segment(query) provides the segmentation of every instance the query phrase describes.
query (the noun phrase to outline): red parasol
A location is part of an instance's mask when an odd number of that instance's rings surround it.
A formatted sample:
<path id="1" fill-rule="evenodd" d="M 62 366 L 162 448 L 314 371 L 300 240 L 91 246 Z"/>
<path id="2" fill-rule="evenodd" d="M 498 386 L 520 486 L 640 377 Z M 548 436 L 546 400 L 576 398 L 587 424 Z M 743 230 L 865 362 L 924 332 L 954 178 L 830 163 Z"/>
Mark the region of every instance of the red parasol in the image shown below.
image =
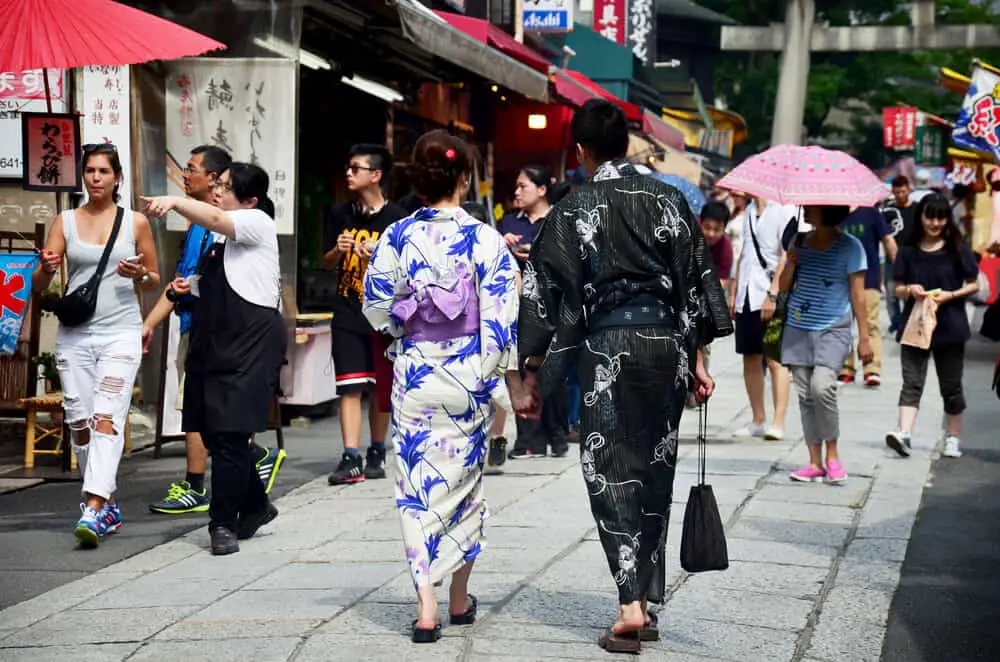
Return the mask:
<path id="1" fill-rule="evenodd" d="M 156 60 L 172 60 L 226 48 L 223 44 L 172 22 L 110 0 L 0 0 L 0 71 L 19 71 L 43 68 L 65 69 L 93 65 L 130 65 Z"/>

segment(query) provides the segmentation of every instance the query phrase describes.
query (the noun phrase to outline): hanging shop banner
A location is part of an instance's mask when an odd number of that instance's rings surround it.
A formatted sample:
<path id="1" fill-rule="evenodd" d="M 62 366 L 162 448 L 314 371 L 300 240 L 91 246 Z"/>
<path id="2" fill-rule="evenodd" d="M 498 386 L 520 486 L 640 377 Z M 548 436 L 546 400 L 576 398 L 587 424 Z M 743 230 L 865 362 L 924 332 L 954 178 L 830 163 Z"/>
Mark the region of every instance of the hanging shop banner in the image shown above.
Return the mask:
<path id="1" fill-rule="evenodd" d="M 895 106 L 883 108 L 884 147 L 899 150 L 911 150 L 915 148 L 916 136 L 916 130 L 918 123 L 918 109 L 914 107 Z"/>
<path id="2" fill-rule="evenodd" d="M 32 275 L 38 264 L 38 256 L 34 254 L 20 253 L 0 254 L 0 355 L 10 356 L 16 352 L 22 325 L 31 295 L 31 285 Z"/>
<path id="3" fill-rule="evenodd" d="M 0 72 L 0 177 L 21 178 L 23 173 L 21 112 L 47 112 L 43 73 L 42 69 L 19 72 Z M 47 70 L 53 112 L 62 113 L 66 111 L 63 70 Z"/>
<path id="4" fill-rule="evenodd" d="M 626 8 L 626 0 L 594 0 L 593 15 L 593 30 L 604 37 L 620 45 L 625 45 L 628 26 L 627 24 L 628 18 Z"/>
<path id="5" fill-rule="evenodd" d="M 275 205 L 275 220 L 278 234 L 294 234 L 297 112 L 296 93 L 297 67 L 293 60 L 259 58 L 237 59 L 194 58 L 169 63 L 166 95 L 167 191 L 171 195 L 183 195 L 183 169 L 192 148 L 205 144 L 218 146 L 229 152 L 235 161 L 254 163 L 264 169 L 270 177 L 269 194 Z M 167 220 L 167 229 L 182 230 L 186 227 L 183 218 L 171 212 Z"/>
<path id="6" fill-rule="evenodd" d="M 996 159 L 1000 159 L 1000 89 L 1000 72 L 977 61 L 974 65 L 968 90 L 957 118 L 952 136 L 953 143 L 959 147 L 990 154 Z"/>
<path id="7" fill-rule="evenodd" d="M 22 185 L 25 190 L 53 192 L 79 192 L 82 182 L 79 166 L 81 145 L 79 115 L 73 114 L 21 113 L 22 131 L 22 158 L 23 164 Z"/>
<path id="8" fill-rule="evenodd" d="M 917 165 L 924 166 L 937 166 L 944 167 L 947 163 L 947 140 L 951 128 L 937 124 L 930 123 L 917 127 L 916 135 L 915 156 Z"/>
<path id="9" fill-rule="evenodd" d="M 82 99 L 80 105 L 82 120 L 82 144 L 94 144 L 109 143 L 115 146 L 125 172 L 119 190 L 123 204 L 132 205 L 132 193 L 131 189 L 132 173 L 128 172 L 131 165 L 130 78 L 129 66 L 87 66 L 82 69 Z"/>
<path id="10" fill-rule="evenodd" d="M 523 27 L 525 32 L 565 33 L 573 30 L 573 10 L 574 0 L 525 0 L 523 11 Z"/>
<path id="11" fill-rule="evenodd" d="M 960 184 L 967 186 L 978 193 L 984 192 L 986 188 L 982 164 L 980 161 L 964 159 L 952 157 L 947 179 L 952 186 Z"/>
<path id="12" fill-rule="evenodd" d="M 653 0 L 628 0 L 628 46 L 643 65 L 650 66 L 656 61 L 656 14 Z"/>

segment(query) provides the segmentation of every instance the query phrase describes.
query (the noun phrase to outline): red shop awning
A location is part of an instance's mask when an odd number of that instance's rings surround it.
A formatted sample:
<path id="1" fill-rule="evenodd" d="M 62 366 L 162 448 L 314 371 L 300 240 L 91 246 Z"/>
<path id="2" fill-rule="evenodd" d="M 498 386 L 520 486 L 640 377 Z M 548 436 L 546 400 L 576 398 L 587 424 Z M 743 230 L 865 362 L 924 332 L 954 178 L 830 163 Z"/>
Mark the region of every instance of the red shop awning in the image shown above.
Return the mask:
<path id="1" fill-rule="evenodd" d="M 543 73 L 548 74 L 553 65 L 544 57 L 532 49 L 519 42 L 506 32 L 484 20 L 444 11 L 435 11 L 436 15 L 448 22 L 451 26 L 469 35 L 482 43 L 489 45 L 514 59 Z"/>
<path id="2" fill-rule="evenodd" d="M 557 70 L 553 79 L 556 96 L 576 107 L 580 107 L 589 100 L 597 98 L 602 99 L 607 98 L 603 95 L 598 93 L 590 87 L 586 86 L 567 74 L 571 72 L 561 70 Z"/>
<path id="3" fill-rule="evenodd" d="M 563 73 L 580 85 L 590 91 L 593 97 L 606 99 L 615 103 L 623 109 L 629 122 L 638 123 L 643 123 L 643 111 L 639 106 L 620 99 L 591 79 L 580 72 L 569 70 L 563 70 L 559 73 Z M 558 82 L 557 84 L 557 94 L 558 92 Z"/>
<path id="4" fill-rule="evenodd" d="M 659 142 L 678 151 L 685 151 L 686 146 L 683 134 L 677 129 L 649 110 L 644 110 L 642 120 L 642 131 Z"/>

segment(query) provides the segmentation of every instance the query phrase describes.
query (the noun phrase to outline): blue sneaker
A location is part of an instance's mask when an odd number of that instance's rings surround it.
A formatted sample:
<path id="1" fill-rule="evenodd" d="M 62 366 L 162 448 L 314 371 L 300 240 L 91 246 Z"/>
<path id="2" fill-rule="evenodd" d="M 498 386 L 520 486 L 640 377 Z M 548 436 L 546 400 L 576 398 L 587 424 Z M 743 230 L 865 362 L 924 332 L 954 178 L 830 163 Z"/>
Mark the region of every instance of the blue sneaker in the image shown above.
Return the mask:
<path id="1" fill-rule="evenodd" d="M 264 456 L 259 459 L 256 463 L 256 469 L 261 480 L 265 488 L 265 493 L 269 493 L 274 485 L 277 475 L 287 455 L 286 451 L 282 449 L 272 448 L 267 448 Z"/>
<path id="2" fill-rule="evenodd" d="M 101 535 L 109 535 L 117 532 L 122 526 L 122 522 L 120 510 L 118 502 L 106 503 L 100 515 Z"/>
<path id="3" fill-rule="evenodd" d="M 100 520 L 102 513 L 92 508 L 86 507 L 86 504 L 81 504 L 82 515 L 77 524 L 74 533 L 82 548 L 97 548 L 103 527 Z"/>

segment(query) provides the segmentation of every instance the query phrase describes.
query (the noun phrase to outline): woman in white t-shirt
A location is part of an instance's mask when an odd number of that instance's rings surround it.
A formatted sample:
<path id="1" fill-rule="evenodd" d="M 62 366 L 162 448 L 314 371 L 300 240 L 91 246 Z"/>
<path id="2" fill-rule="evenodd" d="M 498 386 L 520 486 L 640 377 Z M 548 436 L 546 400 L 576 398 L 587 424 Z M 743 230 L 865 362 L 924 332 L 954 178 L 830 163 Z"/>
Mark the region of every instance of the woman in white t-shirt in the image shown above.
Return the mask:
<path id="1" fill-rule="evenodd" d="M 221 238 L 208 249 L 195 276 L 175 279 L 172 286 L 177 293 L 195 295 L 186 368 L 183 417 L 184 432 L 200 432 L 213 460 L 209 532 L 214 556 L 239 552 L 238 540 L 252 537 L 259 527 L 277 517 L 277 509 L 268 501 L 264 487 L 253 465 L 249 444 L 251 434 L 266 431 L 272 400 L 278 389 L 279 372 L 284 358 L 286 333 L 280 310 L 280 277 L 277 234 L 273 219 L 274 207 L 267 195 L 269 179 L 265 171 L 252 164 L 234 163 L 219 177 L 215 193 L 218 207 L 181 197 L 145 198 L 149 214 L 162 215 L 172 209 Z"/>

